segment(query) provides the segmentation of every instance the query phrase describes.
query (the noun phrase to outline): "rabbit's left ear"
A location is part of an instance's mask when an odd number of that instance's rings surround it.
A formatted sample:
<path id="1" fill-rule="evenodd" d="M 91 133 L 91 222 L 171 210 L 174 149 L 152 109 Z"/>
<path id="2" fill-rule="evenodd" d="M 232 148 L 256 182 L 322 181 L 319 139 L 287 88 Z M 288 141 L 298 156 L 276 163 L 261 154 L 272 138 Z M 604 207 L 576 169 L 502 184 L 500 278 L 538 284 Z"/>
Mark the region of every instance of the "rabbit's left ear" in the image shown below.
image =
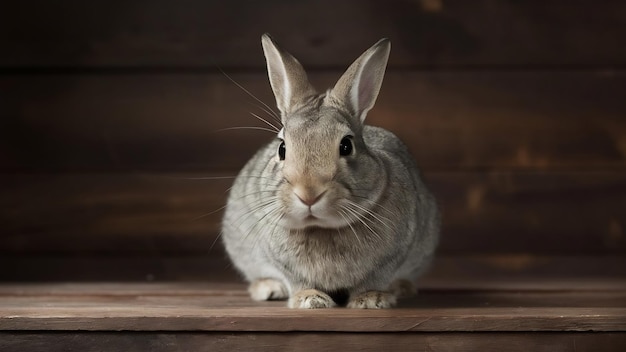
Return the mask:
<path id="1" fill-rule="evenodd" d="M 342 103 L 355 116 L 359 118 L 360 122 L 364 122 L 367 113 L 374 105 L 380 90 L 386 68 L 391 46 L 390 41 L 385 38 L 380 40 L 358 58 L 347 70 L 338 81 L 330 93 L 332 97 Z"/>
<path id="2" fill-rule="evenodd" d="M 310 83 L 304 69 L 295 57 L 279 48 L 270 36 L 267 33 L 262 36 L 262 43 L 264 54 L 266 58 L 268 74 L 271 86 L 275 96 L 278 108 L 284 117 L 284 115 L 295 110 L 298 106 L 307 102 L 307 98 L 317 93 Z"/>

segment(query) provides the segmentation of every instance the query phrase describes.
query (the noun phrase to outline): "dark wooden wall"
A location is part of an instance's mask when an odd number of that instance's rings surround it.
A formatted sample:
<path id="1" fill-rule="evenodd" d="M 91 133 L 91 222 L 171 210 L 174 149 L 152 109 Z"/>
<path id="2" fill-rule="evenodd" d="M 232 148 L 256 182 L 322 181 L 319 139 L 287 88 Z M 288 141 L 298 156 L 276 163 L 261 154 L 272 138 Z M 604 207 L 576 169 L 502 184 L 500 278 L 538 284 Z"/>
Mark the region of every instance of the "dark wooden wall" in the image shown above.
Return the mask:
<path id="1" fill-rule="evenodd" d="M 229 127 L 261 125 L 249 112 L 264 114 L 258 104 L 224 76 L 218 67 L 266 103 L 274 105 L 264 69 L 259 35 L 269 31 L 279 43 L 302 61 L 318 88 L 328 87 L 359 54 L 384 35 L 391 38 L 393 47 L 388 72 L 377 104 L 368 120 L 396 132 L 410 147 L 439 200 L 445 216 L 440 255 L 595 256 L 625 256 L 626 247 L 626 3 L 622 1 L 474 1 L 418 0 L 368 1 L 221 1 L 107 0 L 55 2 L 32 0 L 0 4 L 0 262 L 0 279 L 45 278 L 46 267 L 23 267 L 42 258 L 197 258 L 210 260 L 223 257 L 219 245 L 213 246 L 219 230 L 220 213 L 231 179 L 195 180 L 191 178 L 235 175 L 240 166 L 272 135 L 257 131 L 219 131 Z M 111 269 L 104 266 L 91 271 L 94 278 Z M 65 267 L 66 278 L 77 268 Z"/>

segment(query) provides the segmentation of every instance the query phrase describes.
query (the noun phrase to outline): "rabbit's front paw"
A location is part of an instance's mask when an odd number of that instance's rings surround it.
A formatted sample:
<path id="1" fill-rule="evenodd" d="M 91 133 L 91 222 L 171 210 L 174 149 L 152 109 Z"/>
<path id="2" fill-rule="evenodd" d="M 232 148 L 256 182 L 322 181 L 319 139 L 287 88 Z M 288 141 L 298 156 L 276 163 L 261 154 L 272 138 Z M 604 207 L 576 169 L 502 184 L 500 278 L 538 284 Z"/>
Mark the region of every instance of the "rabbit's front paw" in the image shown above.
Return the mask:
<path id="1" fill-rule="evenodd" d="M 288 291 L 284 284 L 280 281 L 275 279 L 269 278 L 265 278 L 263 279 L 258 279 L 254 281 L 249 285 L 248 290 L 252 299 L 257 301 L 272 300 L 282 300 L 288 298 Z"/>
<path id="2" fill-rule="evenodd" d="M 351 298 L 347 306 L 348 308 L 371 309 L 376 309 L 391 308 L 396 305 L 396 297 L 392 294 L 388 292 L 376 291 L 368 291 L 357 295 Z"/>
<path id="3" fill-rule="evenodd" d="M 335 302 L 332 299 L 329 295 L 320 291 L 313 289 L 306 289 L 308 290 L 303 290 L 296 293 L 289 299 L 288 304 L 289 308 L 311 309 L 322 308 L 330 308 L 336 306 Z"/>

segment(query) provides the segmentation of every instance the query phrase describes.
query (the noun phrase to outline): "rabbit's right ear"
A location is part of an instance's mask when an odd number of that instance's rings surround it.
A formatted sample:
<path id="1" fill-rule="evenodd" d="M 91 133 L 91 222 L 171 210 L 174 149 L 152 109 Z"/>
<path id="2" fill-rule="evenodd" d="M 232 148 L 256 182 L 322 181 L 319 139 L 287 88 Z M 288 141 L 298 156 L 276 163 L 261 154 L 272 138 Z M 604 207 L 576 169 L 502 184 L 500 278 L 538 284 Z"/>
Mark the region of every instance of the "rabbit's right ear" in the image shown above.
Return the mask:
<path id="1" fill-rule="evenodd" d="M 280 49 L 273 40 L 267 33 L 262 36 L 262 45 L 267 64 L 268 74 L 271 86 L 275 96 L 277 105 L 283 116 L 288 113 L 294 110 L 309 97 L 317 93 L 310 83 L 306 74 L 301 64 L 290 54 Z"/>
<path id="2" fill-rule="evenodd" d="M 353 114 L 358 117 L 359 121 L 363 122 L 368 112 L 374 105 L 380 90 L 388 61 L 391 45 L 389 39 L 381 39 L 357 59 L 347 70 L 338 81 L 332 90 L 330 95 L 345 106 Z"/>

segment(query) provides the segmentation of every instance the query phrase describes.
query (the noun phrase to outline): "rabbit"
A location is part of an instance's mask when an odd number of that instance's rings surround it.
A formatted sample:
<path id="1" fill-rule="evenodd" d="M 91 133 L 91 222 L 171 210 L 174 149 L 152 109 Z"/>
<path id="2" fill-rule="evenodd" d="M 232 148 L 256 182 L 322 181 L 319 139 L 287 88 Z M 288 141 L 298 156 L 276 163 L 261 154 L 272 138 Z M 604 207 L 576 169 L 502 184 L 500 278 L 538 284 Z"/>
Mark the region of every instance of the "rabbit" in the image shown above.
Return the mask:
<path id="1" fill-rule="evenodd" d="M 280 114 L 282 128 L 275 138 L 253 156 L 236 177 L 229 194 L 222 222 L 222 238 L 226 251 L 236 268 L 249 283 L 248 291 L 253 300 L 287 300 L 288 308 L 328 308 L 338 306 L 353 308 L 388 308 L 396 306 L 397 298 L 416 294 L 416 278 L 426 269 L 434 255 L 439 235 L 439 212 L 435 199 L 422 182 L 419 172 L 405 145 L 392 133 L 382 128 L 364 125 L 365 116 L 373 106 L 380 90 L 391 47 L 389 39 L 382 39 L 359 57 L 340 78 L 332 89 L 320 94 L 311 85 L 303 68 L 297 59 L 280 48 L 268 34 L 263 34 L 262 42 L 270 83 Z"/>

